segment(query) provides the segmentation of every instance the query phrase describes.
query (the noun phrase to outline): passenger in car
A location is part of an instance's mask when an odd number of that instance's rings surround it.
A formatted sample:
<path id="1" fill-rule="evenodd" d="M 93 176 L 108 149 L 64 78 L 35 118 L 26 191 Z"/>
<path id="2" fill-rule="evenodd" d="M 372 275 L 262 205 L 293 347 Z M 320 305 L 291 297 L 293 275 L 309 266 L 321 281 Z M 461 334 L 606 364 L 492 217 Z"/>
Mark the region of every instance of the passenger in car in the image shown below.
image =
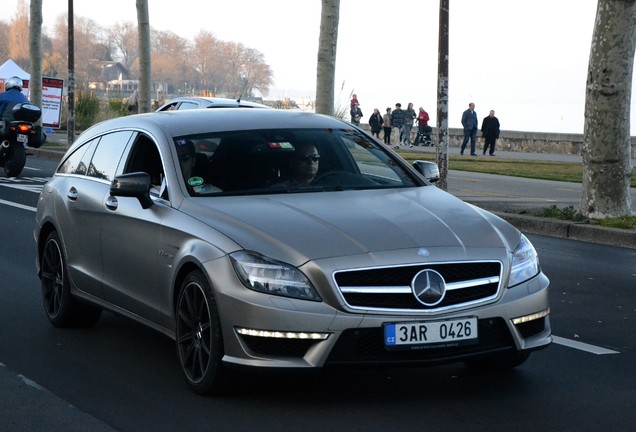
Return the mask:
<path id="1" fill-rule="evenodd" d="M 195 149 L 194 145 L 191 141 L 187 140 L 182 140 L 177 143 L 177 150 L 179 161 L 182 171 L 184 179 L 188 181 L 192 175 L 192 170 L 195 159 Z"/>
<path id="2" fill-rule="evenodd" d="M 320 155 L 316 147 L 310 144 L 297 146 L 290 161 L 291 173 L 291 177 L 283 182 L 273 185 L 276 187 L 289 187 L 309 185 L 315 180 L 319 167 Z"/>
<path id="3" fill-rule="evenodd" d="M 185 182 L 192 195 L 198 195 L 221 192 L 221 189 L 211 184 L 207 183 L 204 178 L 199 176 L 200 173 L 195 172 L 197 165 L 197 156 L 202 154 L 195 152 L 195 147 L 193 142 L 189 140 L 181 140 L 176 143 L 179 162 Z"/>

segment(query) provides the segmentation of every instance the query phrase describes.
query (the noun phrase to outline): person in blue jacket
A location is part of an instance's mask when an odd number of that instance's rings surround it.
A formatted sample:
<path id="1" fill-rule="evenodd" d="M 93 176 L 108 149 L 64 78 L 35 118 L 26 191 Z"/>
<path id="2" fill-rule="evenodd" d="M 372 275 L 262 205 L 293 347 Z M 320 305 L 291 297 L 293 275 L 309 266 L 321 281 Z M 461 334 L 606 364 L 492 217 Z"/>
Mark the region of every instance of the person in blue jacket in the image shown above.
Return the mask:
<path id="1" fill-rule="evenodd" d="M 23 83 L 20 77 L 14 76 L 5 81 L 5 91 L 0 94 L 0 117 L 3 119 L 9 119 L 13 116 L 8 115 L 15 104 L 29 102 L 28 98 L 22 93 Z"/>
<path id="2" fill-rule="evenodd" d="M 471 102 L 468 109 L 463 113 L 461 121 L 463 128 L 464 132 L 464 136 L 463 141 L 461 147 L 460 154 L 463 155 L 464 151 L 469 139 L 470 139 L 471 143 L 471 156 L 476 156 L 476 142 L 478 127 L 478 121 L 476 112 L 474 110 L 475 104 Z"/>

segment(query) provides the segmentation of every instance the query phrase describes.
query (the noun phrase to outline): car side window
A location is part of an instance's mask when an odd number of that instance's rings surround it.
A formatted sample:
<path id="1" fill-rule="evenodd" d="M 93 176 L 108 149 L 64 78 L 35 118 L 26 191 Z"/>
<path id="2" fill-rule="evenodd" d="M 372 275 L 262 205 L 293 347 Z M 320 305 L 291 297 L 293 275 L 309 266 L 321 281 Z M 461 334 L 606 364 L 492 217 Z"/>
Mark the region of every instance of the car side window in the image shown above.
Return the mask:
<path id="1" fill-rule="evenodd" d="M 80 146 L 67 157 L 58 168 L 57 173 L 64 174 L 71 174 L 86 175 L 89 163 L 92 157 L 96 144 L 99 140 L 98 138 L 93 140 L 89 141 Z"/>
<path id="2" fill-rule="evenodd" d="M 95 151 L 90 163 L 87 174 L 88 176 L 103 179 L 111 182 L 115 177 L 116 171 L 124 151 L 133 133 L 132 131 L 121 131 L 108 134 L 102 136 Z"/>
<path id="3" fill-rule="evenodd" d="M 178 110 L 181 110 L 194 109 L 198 108 L 198 105 L 195 103 L 190 102 L 186 102 L 184 101 L 179 105 Z"/>
<path id="4" fill-rule="evenodd" d="M 165 106 L 160 110 L 162 111 L 170 111 L 177 110 L 177 102 L 176 102 L 169 104 Z"/>

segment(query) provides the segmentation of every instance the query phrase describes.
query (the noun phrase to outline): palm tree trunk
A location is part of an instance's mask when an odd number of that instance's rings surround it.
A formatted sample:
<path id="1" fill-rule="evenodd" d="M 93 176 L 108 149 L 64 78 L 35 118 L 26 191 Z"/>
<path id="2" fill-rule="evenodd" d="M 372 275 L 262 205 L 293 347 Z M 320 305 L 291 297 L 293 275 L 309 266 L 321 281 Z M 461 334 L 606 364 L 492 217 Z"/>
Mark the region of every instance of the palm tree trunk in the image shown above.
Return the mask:
<path id="1" fill-rule="evenodd" d="M 632 174 L 630 134 L 630 110 L 634 56 L 636 45 L 636 1 L 612 0 L 599 0 L 590 54 L 586 87 L 585 120 L 582 154 L 583 162 L 582 195 L 580 207 L 581 213 L 591 218 L 601 218 L 627 216 L 631 214 L 630 182 Z"/>
<path id="2" fill-rule="evenodd" d="M 336 55 L 340 0 L 322 0 L 322 6 L 317 65 L 316 98 L 316 112 L 333 116 L 334 112 L 334 92 Z"/>
<path id="3" fill-rule="evenodd" d="M 138 27 L 139 53 L 140 76 L 139 79 L 138 104 L 140 113 L 151 112 L 151 65 L 150 42 L 150 30 L 148 4 L 148 0 L 136 0 Z"/>

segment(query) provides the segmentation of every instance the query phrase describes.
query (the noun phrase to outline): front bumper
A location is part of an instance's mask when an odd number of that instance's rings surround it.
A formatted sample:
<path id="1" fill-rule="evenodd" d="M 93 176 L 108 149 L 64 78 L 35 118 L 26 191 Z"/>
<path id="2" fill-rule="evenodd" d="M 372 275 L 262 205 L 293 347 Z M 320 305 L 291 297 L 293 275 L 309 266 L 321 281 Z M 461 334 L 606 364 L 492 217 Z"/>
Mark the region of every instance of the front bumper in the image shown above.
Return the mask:
<path id="1" fill-rule="evenodd" d="M 549 280 L 543 273 L 513 288 L 503 288 L 495 301 L 449 312 L 433 313 L 387 313 L 353 310 L 335 296 L 320 302 L 305 301 L 261 294 L 247 289 L 238 281 L 230 264 L 224 259 L 206 263 L 207 273 L 215 276 L 211 281 L 219 309 L 224 341 L 224 362 L 245 366 L 281 368 L 311 368 L 335 365 L 422 365 L 462 361 L 499 353 L 536 350 L 548 346 L 551 342 L 548 295 Z M 479 338 L 477 343 L 395 351 L 390 351 L 384 348 L 383 324 L 414 321 L 438 321 L 469 316 L 477 317 Z M 319 274 L 310 272 L 316 286 L 331 283 L 327 277 L 320 278 Z M 545 314 L 529 321 L 514 324 L 513 320 L 539 313 Z"/>

